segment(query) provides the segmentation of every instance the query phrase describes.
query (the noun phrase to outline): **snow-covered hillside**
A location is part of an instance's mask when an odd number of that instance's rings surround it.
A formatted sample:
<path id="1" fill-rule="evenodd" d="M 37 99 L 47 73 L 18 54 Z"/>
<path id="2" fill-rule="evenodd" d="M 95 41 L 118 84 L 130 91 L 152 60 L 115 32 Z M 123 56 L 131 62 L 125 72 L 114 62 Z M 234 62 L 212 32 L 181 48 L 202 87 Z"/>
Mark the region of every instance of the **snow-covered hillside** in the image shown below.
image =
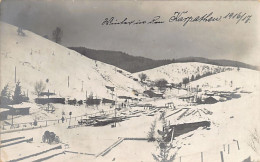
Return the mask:
<path id="1" fill-rule="evenodd" d="M 209 72 L 213 73 L 217 73 L 225 71 L 235 69 L 231 67 L 218 66 L 202 63 L 192 62 L 188 62 L 190 63 L 174 63 L 167 65 L 158 67 L 153 69 L 147 70 L 132 74 L 136 77 L 138 77 L 139 74 L 142 73 L 146 74 L 150 80 L 165 79 L 169 82 L 172 83 L 178 83 L 182 82 L 182 79 L 186 77 L 192 78 L 192 74 L 195 78 L 197 74 L 201 75 L 205 74 Z"/>
<path id="2" fill-rule="evenodd" d="M 16 80 L 21 82 L 22 91 L 29 91 L 29 97 L 33 95 L 35 82 L 42 80 L 46 85 L 46 90 L 55 91 L 55 93 L 63 97 L 68 97 L 80 99 L 85 99 L 86 90 L 88 94 L 93 93 L 94 96 L 112 98 L 111 91 L 106 89 L 106 85 L 115 87 L 115 95 L 125 95 L 132 96 L 132 89 L 141 90 L 142 92 L 142 88 L 139 83 L 127 77 L 128 72 L 125 71 L 104 63 L 92 60 L 83 56 L 76 52 L 42 37 L 29 31 L 24 30 L 25 36 L 18 35 L 17 30 L 18 28 L 12 25 L 7 24 L 3 22 L 0 22 L 1 30 L 1 42 L 0 46 L 1 52 L 1 90 L 7 83 L 13 90 L 15 79 L 15 66 L 16 68 Z M 122 70 L 120 74 L 117 70 Z M 68 76 L 69 78 L 69 88 L 68 85 Z M 82 84 L 83 86 L 83 92 L 82 89 Z"/>
<path id="3" fill-rule="evenodd" d="M 238 71 L 237 70 L 229 71 L 228 71 L 205 77 L 195 81 L 188 83 L 192 87 L 196 87 L 197 85 L 204 90 L 208 90 L 225 91 L 231 90 L 231 91 L 235 89 L 242 91 L 255 91 L 259 90 L 260 76 L 260 72 L 258 71 L 247 69 L 242 68 Z"/>

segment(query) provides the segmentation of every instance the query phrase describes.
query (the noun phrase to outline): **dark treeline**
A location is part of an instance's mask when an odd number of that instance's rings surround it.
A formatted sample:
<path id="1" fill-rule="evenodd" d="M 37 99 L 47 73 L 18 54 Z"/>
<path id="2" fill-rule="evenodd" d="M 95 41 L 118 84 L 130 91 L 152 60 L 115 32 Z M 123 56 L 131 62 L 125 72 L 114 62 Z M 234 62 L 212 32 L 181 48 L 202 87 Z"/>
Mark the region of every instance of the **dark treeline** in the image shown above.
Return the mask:
<path id="1" fill-rule="evenodd" d="M 169 64 L 174 62 L 174 60 L 155 60 L 143 57 L 137 56 L 132 56 L 127 54 L 123 52 L 116 51 L 96 50 L 90 49 L 83 47 L 68 47 L 73 50 L 74 50 L 87 57 L 91 59 L 99 61 L 116 66 L 117 67 L 132 73 L 138 72 L 150 69 Z"/>
<path id="2" fill-rule="evenodd" d="M 126 53 L 118 51 L 98 50 L 90 49 L 83 47 L 67 47 L 91 59 L 99 61 L 116 66 L 117 67 L 125 70 L 132 73 L 138 72 L 150 69 L 169 64 L 173 63 L 192 62 L 197 62 L 210 64 L 222 66 L 228 66 L 246 68 L 256 70 L 260 69 L 259 68 L 259 67 L 251 65 L 236 61 L 228 60 L 216 60 L 208 59 L 200 57 L 190 57 L 175 59 L 169 59 L 155 60 L 143 57 L 137 56 L 132 56 Z"/>

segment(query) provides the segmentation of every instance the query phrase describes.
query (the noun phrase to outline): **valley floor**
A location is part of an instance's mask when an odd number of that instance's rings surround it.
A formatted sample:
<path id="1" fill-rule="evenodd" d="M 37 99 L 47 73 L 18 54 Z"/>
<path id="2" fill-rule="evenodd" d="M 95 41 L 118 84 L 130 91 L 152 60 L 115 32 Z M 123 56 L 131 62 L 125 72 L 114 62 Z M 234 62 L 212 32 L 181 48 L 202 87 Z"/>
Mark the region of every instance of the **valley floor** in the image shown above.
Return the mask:
<path id="1" fill-rule="evenodd" d="M 45 127 L 34 129 L 1 134 L 1 140 L 9 139 L 19 137 L 25 137 L 25 139 L 33 138 L 33 141 L 29 143 L 21 143 L 1 148 L 1 156 L 3 161 L 15 160 L 36 153 L 61 145 L 63 149 L 58 149 L 35 156 L 29 157 L 20 161 L 31 161 L 43 158 L 47 158 L 50 161 L 127 161 L 154 161 L 152 154 L 159 155 L 158 142 L 148 142 L 145 140 L 139 140 L 147 137 L 151 124 L 154 120 L 159 118 L 159 112 L 154 116 L 148 116 L 144 113 L 139 117 L 134 117 L 122 122 L 117 123 L 116 128 L 109 125 L 97 127 L 77 127 L 68 129 L 69 119 L 63 123 L 58 123 Z M 242 161 L 250 156 L 253 159 L 259 159 L 259 154 L 257 155 L 248 144 L 250 142 L 252 133 L 255 129 L 259 131 L 259 123 L 255 123 L 260 116 L 260 111 L 256 108 L 259 104 L 259 92 L 248 94 L 242 94 L 241 98 L 209 105 L 185 106 L 178 105 L 176 110 L 166 110 L 167 121 L 173 124 L 189 123 L 206 120 L 212 122 L 209 129 L 200 128 L 177 137 L 173 141 L 173 145 L 177 147 L 171 150 L 170 154 L 176 154 L 176 160 L 187 161 L 201 161 L 202 153 L 204 161 L 221 161 L 220 153 L 222 150 L 225 161 Z M 52 118 L 58 117 L 59 111 L 65 111 L 65 115 L 69 111 L 73 110 L 73 115 L 77 115 L 98 111 L 103 108 L 91 108 L 68 106 L 59 105 L 63 108 L 59 108 Z M 54 144 L 50 145 L 42 142 L 42 136 L 46 130 L 53 131 L 58 135 L 62 142 L 61 144 Z M 188 111 L 207 110 L 213 113 L 211 114 L 186 113 L 182 118 L 182 108 L 189 108 Z M 25 116 L 14 120 L 17 122 L 27 120 L 29 121 L 29 116 Z M 72 118 L 70 124 L 76 126 L 78 119 Z M 142 110 L 145 108 L 139 107 L 134 107 L 131 111 Z M 104 107 L 103 110 L 109 110 L 109 107 Z M 135 140 L 127 140 L 127 138 L 135 138 Z M 160 129 L 160 125 L 155 128 Z M 44 112 L 43 109 L 38 111 Z"/>

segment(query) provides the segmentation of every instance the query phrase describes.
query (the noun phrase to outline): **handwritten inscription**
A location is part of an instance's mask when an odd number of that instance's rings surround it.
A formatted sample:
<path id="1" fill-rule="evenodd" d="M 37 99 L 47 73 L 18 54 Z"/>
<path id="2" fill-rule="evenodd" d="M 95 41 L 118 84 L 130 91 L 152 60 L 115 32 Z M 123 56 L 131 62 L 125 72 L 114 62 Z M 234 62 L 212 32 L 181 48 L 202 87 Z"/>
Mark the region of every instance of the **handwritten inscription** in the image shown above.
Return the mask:
<path id="1" fill-rule="evenodd" d="M 158 24 L 163 23 L 165 22 L 160 20 L 160 16 L 156 16 L 150 20 L 130 20 L 127 18 L 126 18 L 121 21 L 117 19 L 114 17 L 109 18 L 105 18 L 105 19 L 102 23 L 102 25 L 133 25 L 148 24 Z"/>
<path id="2" fill-rule="evenodd" d="M 102 21 L 101 25 L 107 26 L 112 25 L 134 25 L 155 24 L 176 23 L 181 23 L 183 27 L 190 23 L 208 23 L 226 21 L 232 21 L 236 23 L 234 24 L 243 23 L 245 24 L 250 23 L 252 17 L 253 16 L 246 13 L 238 12 L 240 13 L 235 13 L 231 12 L 223 15 L 217 15 L 212 12 L 207 13 L 200 15 L 195 15 L 197 16 L 192 15 L 187 11 L 184 11 L 180 12 L 174 12 L 172 16 L 168 19 L 161 16 L 154 16 L 153 18 L 145 20 L 135 19 L 131 19 L 127 18 L 121 19 L 121 20 L 114 17 L 106 18 Z"/>

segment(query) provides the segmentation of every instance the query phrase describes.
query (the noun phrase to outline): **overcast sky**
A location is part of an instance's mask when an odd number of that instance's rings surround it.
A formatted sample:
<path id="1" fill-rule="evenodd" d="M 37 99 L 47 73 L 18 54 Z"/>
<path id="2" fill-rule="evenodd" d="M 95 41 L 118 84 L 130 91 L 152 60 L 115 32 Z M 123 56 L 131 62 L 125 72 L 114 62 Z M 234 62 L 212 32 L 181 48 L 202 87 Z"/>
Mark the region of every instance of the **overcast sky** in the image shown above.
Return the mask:
<path id="1" fill-rule="evenodd" d="M 190 2 L 186 1 L 182 2 L 164 1 L 159 2 L 153 1 L 112 1 L 88 1 L 70 0 L 66 1 L 58 0 L 40 0 L 4 0 L 1 4 L 1 21 L 22 27 L 38 34 L 51 36 L 52 31 L 58 26 L 62 28 L 63 32 L 62 44 L 65 46 L 82 46 L 94 49 L 114 50 L 126 52 L 131 55 L 148 57 L 154 59 L 170 59 L 191 56 L 195 56 L 218 59 L 229 59 L 236 60 L 256 65 L 260 65 L 260 58 L 259 54 L 260 48 L 260 33 L 258 27 L 260 16 L 258 12 L 260 8 L 259 2 L 244 2 L 240 1 L 218 2 L 214 1 L 208 2 L 204 1 Z M 202 16 L 213 11 L 216 16 L 224 16 L 230 12 L 240 12 L 252 15 L 250 23 L 241 23 L 236 24 L 236 21 L 223 21 L 216 23 L 190 23 L 183 27 L 183 23 L 169 23 L 168 20 L 176 11 L 188 11 L 187 15 L 198 16 Z M 105 18 L 109 18 L 113 16 L 120 20 L 127 18 L 133 20 L 149 20 L 156 16 L 161 16 L 161 20 L 167 21 L 167 23 L 154 25 L 149 24 L 141 25 L 122 25 L 102 26 L 101 24 Z"/>

